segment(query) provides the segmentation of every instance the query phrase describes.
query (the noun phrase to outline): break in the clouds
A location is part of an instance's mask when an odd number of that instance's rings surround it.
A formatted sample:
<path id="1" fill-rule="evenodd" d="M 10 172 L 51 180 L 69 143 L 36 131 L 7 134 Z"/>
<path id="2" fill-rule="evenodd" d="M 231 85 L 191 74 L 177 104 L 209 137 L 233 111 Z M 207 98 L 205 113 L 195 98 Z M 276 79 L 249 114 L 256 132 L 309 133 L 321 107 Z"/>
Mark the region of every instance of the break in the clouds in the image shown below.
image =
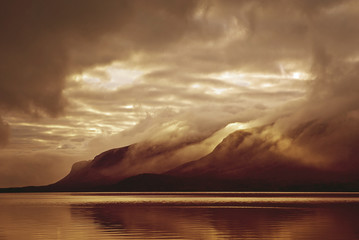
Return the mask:
<path id="1" fill-rule="evenodd" d="M 314 152 L 324 152 L 323 148 L 330 148 L 338 154 L 357 133 L 358 86 L 357 73 L 359 30 L 359 4 L 355 1 L 318 0 L 232 1 L 205 0 L 201 1 L 129 0 L 24 1 L 1 1 L 0 73 L 0 145 L 6 147 L 0 150 L 8 157 L 0 159 L 1 166 L 12 159 L 24 159 L 18 154 L 28 154 L 27 163 L 37 159 L 46 159 L 38 156 L 56 152 L 62 156 L 75 156 L 72 161 L 90 159 L 101 151 L 138 142 L 150 142 L 170 148 L 199 143 L 231 122 L 272 123 L 282 136 L 293 126 L 315 119 L 339 118 L 343 120 L 322 120 L 333 126 L 335 134 L 321 146 L 314 144 Z M 1 184 L 5 186 L 39 183 L 30 177 Z M 45 171 L 49 164 L 45 161 L 36 160 L 37 168 L 33 170 L 29 163 L 27 171 Z M 59 157 L 54 157 L 52 163 L 63 171 L 70 168 L 71 163 L 63 164 Z M 54 181 L 51 177 L 42 175 L 44 180 Z M 335 139 L 343 139 L 341 146 Z M 11 170 L 6 170 L 7 177 L 11 175 Z M 341 127 L 335 128 L 338 121 Z"/>

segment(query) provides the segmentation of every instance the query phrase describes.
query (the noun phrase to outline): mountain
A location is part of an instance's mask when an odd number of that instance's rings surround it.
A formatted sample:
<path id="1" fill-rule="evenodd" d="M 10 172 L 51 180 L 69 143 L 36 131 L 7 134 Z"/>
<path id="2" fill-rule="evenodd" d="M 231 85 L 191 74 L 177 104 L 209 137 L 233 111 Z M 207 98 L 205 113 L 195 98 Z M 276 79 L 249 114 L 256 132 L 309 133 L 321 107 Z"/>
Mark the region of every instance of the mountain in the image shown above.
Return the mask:
<path id="1" fill-rule="evenodd" d="M 182 158 L 197 147 L 208 145 L 209 139 L 215 137 L 216 133 L 207 139 L 196 142 L 173 146 L 159 146 L 147 144 L 136 144 L 106 151 L 97 156 L 91 161 L 83 161 L 74 164 L 70 173 L 58 182 L 47 186 L 39 187 L 29 187 L 10 191 L 359 191 L 358 165 L 357 157 L 359 153 L 355 143 L 359 141 L 357 132 L 345 132 L 345 127 L 352 123 L 347 121 L 343 122 L 337 119 L 331 119 L 324 121 L 314 120 L 303 123 L 279 133 L 277 126 L 273 124 L 250 129 L 234 131 L 226 137 L 209 153 L 196 159 Z"/>
<path id="2" fill-rule="evenodd" d="M 120 148 L 112 149 L 102 153 L 97 156 L 91 161 L 84 161 L 78 162 L 73 165 L 71 170 L 69 174 L 62 179 L 56 183 L 52 185 L 52 187 L 62 189 L 85 189 L 90 188 L 90 189 L 115 183 L 122 179 L 121 175 L 117 174 L 107 174 L 106 170 L 114 167 L 120 164 L 125 158 L 126 154 L 129 150 L 129 146 Z"/>
<path id="3" fill-rule="evenodd" d="M 157 174 L 162 174 L 174 168 L 183 164 L 197 159 L 211 152 L 220 141 L 231 132 L 242 125 L 237 123 L 232 123 L 208 136 L 204 138 L 193 139 L 178 143 L 169 141 L 158 144 L 151 142 L 143 142 L 120 148 L 113 149 L 103 152 L 90 161 L 82 161 L 74 164 L 69 174 L 65 177 L 51 186 L 53 189 L 62 190 L 89 190 L 98 189 L 104 186 L 114 186 L 119 182 L 127 178 L 146 173 Z"/>
<path id="4" fill-rule="evenodd" d="M 358 182 L 355 175 L 348 176 L 345 172 L 337 171 L 330 169 L 325 169 L 303 163 L 294 158 L 279 153 L 272 150 L 273 145 L 260 139 L 253 139 L 248 140 L 253 134 L 245 131 L 237 131 L 229 136 L 210 154 L 198 160 L 184 164 L 165 173 L 166 175 L 191 179 L 210 179 L 225 183 L 223 188 L 230 190 L 269 190 L 273 191 L 278 190 L 324 190 L 328 188 L 341 188 L 350 182 Z"/>
<path id="5" fill-rule="evenodd" d="M 226 184 L 222 187 L 232 190 L 274 190 L 346 191 L 359 190 L 358 160 L 359 150 L 356 144 L 359 140 L 359 134 L 352 129 L 358 129 L 357 121 L 343 121 L 341 117 L 337 117 L 330 119 L 309 121 L 281 131 L 274 124 L 252 129 L 236 131 L 225 138 L 210 154 L 195 161 L 189 162 L 164 173 L 170 176 L 195 179 L 215 179 Z M 353 124 L 356 128 L 349 126 Z"/>

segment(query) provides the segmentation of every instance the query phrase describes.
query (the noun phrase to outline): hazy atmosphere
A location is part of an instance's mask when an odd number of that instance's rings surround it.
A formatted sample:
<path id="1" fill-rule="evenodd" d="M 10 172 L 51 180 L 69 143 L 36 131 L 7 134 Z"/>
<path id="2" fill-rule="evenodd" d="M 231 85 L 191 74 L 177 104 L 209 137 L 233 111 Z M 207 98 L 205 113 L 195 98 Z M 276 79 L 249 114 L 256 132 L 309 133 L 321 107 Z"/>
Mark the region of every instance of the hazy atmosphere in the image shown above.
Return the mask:
<path id="1" fill-rule="evenodd" d="M 277 153 L 308 166 L 345 171 L 359 170 L 359 45 L 359 2 L 340 0 L 251 0 L 170 0 L 52 0 L 12 0 L 0 2 L 0 74 L 0 187 L 50 184 L 65 176 L 75 162 L 92 159 L 103 151 L 136 143 L 131 159 L 151 158 L 151 161 L 136 163 L 141 166 L 128 171 L 132 174 L 146 172 L 162 172 L 209 154 L 232 131 L 266 126 L 254 131 L 243 143 L 249 147 L 258 141 L 267 143 L 263 155 Z M 161 152 L 169 152 L 169 155 L 157 157 Z M 314 122 L 315 126 L 299 130 Z"/>

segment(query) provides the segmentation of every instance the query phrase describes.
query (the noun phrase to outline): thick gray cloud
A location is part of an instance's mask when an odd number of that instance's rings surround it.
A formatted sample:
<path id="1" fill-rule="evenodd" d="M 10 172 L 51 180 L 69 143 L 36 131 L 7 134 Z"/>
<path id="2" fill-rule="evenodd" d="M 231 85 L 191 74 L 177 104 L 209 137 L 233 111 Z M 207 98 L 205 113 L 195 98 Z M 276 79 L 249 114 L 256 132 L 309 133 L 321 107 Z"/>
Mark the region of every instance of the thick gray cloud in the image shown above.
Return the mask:
<path id="1" fill-rule="evenodd" d="M 166 65 L 175 65 L 183 71 L 202 71 L 226 70 L 236 67 L 246 67 L 258 70 L 278 68 L 274 61 L 303 58 L 299 61 L 304 61 L 310 56 L 306 50 L 311 47 L 310 38 L 318 38 L 321 43 L 329 44 L 336 50 L 349 46 L 345 44 L 338 44 L 343 38 L 354 43 L 358 37 L 354 34 L 357 27 L 353 10 L 326 12 L 341 5 L 343 1 L 272 1 L 268 3 L 264 1 L 169 1 L 154 0 L 149 3 L 145 1 L 79 1 L 38 1 L 12 1 L 2 2 L 2 18 L 0 27 L 4 33 L 0 43 L 1 53 L 1 70 L 2 74 L 0 101 L 1 107 L 7 109 L 16 109 L 32 113 L 45 112 L 55 116 L 61 112 L 66 102 L 62 94 L 67 76 L 93 66 L 107 64 L 115 60 L 132 60 L 131 56 L 138 55 L 143 64 L 156 64 L 160 61 L 171 59 Z M 209 48 L 213 43 L 224 41 L 214 48 Z M 340 17 L 343 28 L 337 24 Z M 333 31 L 333 24 L 338 25 Z"/>
<path id="2" fill-rule="evenodd" d="M 11 109 L 16 109 L 32 113 L 43 111 L 52 115 L 56 115 L 62 111 L 65 103 L 62 93 L 65 86 L 65 77 L 70 74 L 78 72 L 88 67 L 109 63 L 127 56 L 130 50 L 152 49 L 174 41 L 180 37 L 186 26 L 184 21 L 194 5 L 192 1 L 151 1 L 150 5 L 140 1 L 111 1 L 102 2 L 94 0 L 86 1 L 35 1 L 2 1 L 0 28 L 3 33 L 0 42 L 1 55 L 0 62 L 1 68 L 0 103 L 2 108 Z"/>

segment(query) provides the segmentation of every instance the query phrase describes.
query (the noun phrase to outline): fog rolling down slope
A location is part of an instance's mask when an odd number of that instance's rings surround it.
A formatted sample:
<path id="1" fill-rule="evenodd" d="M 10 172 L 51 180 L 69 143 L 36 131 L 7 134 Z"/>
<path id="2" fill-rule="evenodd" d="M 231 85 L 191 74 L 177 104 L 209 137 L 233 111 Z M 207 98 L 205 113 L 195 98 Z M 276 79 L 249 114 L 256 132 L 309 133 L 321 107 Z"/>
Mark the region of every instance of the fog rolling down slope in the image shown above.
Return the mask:
<path id="1" fill-rule="evenodd" d="M 356 118 L 345 117 L 334 117 L 329 119 L 319 119 L 306 122 L 280 132 L 276 123 L 255 128 L 236 131 L 230 134 L 207 155 L 193 161 L 179 160 L 177 166 L 173 156 L 178 150 L 189 146 L 177 146 L 176 148 L 160 151 L 150 147 L 146 148 L 140 148 L 136 145 L 110 150 L 98 155 L 94 160 L 75 163 L 70 174 L 50 187 L 55 190 L 88 190 L 145 191 L 208 190 L 316 190 L 329 191 L 358 190 L 359 183 L 357 158 L 359 149 L 355 146 L 359 139 L 356 126 Z M 170 163 L 164 164 L 168 158 Z M 350 129 L 349 133 L 345 129 Z"/>

